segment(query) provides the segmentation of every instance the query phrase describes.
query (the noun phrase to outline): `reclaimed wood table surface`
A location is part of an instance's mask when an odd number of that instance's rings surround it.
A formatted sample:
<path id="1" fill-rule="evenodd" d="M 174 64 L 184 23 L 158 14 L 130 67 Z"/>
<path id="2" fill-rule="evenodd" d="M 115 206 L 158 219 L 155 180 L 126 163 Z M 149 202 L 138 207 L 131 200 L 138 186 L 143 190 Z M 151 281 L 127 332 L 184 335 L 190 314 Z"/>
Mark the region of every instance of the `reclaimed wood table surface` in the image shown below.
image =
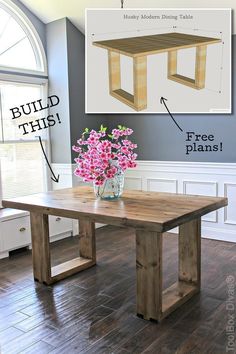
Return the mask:
<path id="1" fill-rule="evenodd" d="M 137 111 L 147 108 L 147 56 L 164 52 L 168 52 L 168 79 L 172 80 L 198 90 L 205 88 L 206 65 L 207 45 L 214 44 L 222 41 L 218 38 L 206 37 L 173 32 L 175 33 L 169 33 L 117 39 L 92 42 L 94 46 L 100 47 L 108 50 L 109 85 L 110 95 L 121 101 Z M 191 48 L 196 47 L 195 74 L 194 79 L 181 75 L 177 73 L 177 51 L 183 49 Z M 121 79 L 120 56 L 122 54 L 133 58 L 133 95 L 129 93 L 121 88 Z"/>
<path id="2" fill-rule="evenodd" d="M 137 282 L 137 314 L 148 320 L 153 319 L 159 321 L 185 302 L 200 290 L 201 254 L 201 216 L 227 205 L 227 198 L 183 195 L 177 194 L 139 191 L 125 191 L 120 199 L 109 201 L 96 199 L 92 188 L 81 186 L 75 188 L 65 189 L 7 200 L 3 200 L 3 206 L 11 208 L 29 211 L 31 220 L 32 251 L 34 276 L 35 280 L 48 285 L 92 266 L 96 264 L 95 222 L 134 228 L 136 232 L 136 260 Z M 79 257 L 57 266 L 51 267 L 49 239 L 48 215 L 55 215 L 79 220 Z M 162 243 L 163 233 L 172 229 L 179 225 L 179 260 L 178 281 L 169 288 L 162 290 Z"/>

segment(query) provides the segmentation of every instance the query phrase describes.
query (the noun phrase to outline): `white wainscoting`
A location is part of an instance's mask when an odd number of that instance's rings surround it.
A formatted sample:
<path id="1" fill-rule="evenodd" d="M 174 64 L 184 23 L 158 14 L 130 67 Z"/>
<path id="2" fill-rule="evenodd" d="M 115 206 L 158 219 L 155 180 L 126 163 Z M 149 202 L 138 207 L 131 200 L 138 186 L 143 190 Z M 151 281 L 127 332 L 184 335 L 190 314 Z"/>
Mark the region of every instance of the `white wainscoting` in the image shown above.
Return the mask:
<path id="1" fill-rule="evenodd" d="M 83 185 L 84 183 L 75 176 L 74 173 L 76 166 L 75 164 L 57 164 L 55 163 L 51 165 L 56 176 L 59 174 L 60 175 L 59 182 L 57 183 L 53 183 L 53 189 L 56 190 L 60 189 L 73 187 L 79 185 Z M 79 227 L 78 220 L 72 220 L 73 224 L 73 236 L 78 235 L 79 231 Z M 98 223 L 96 223 L 95 226 L 97 228 L 104 226 L 104 224 Z"/>
<path id="2" fill-rule="evenodd" d="M 170 162 L 148 161 L 138 161 L 138 165 L 136 169 L 132 169 L 126 172 L 125 184 L 125 188 L 130 189 L 188 194 L 214 196 L 224 196 L 228 198 L 229 206 L 220 210 L 209 214 L 202 218 L 202 236 L 208 238 L 236 242 L 236 164 L 232 163 L 217 163 L 185 162 Z M 72 177 L 75 165 L 53 164 L 53 170 L 61 175 L 58 187 L 62 188 L 78 185 L 78 180 Z"/>

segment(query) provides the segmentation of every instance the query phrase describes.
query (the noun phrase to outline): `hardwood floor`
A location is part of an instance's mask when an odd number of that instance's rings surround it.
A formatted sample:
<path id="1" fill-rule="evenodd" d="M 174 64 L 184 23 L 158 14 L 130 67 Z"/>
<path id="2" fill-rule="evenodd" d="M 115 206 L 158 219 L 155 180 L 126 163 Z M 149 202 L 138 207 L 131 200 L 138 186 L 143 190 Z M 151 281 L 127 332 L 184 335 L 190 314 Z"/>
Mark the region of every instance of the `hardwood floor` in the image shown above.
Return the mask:
<path id="1" fill-rule="evenodd" d="M 170 315 L 160 324 L 145 321 L 135 315 L 135 236 L 133 230 L 108 226 L 97 230 L 97 266 L 48 287 L 34 282 L 32 276 L 31 253 L 28 251 L 12 255 L 10 259 L 0 260 L 0 353 L 4 354 L 31 353 L 35 354 L 54 353 L 62 354 L 85 353 L 111 353 L 120 354 L 135 353 L 221 354 L 226 353 L 226 328 L 228 319 L 226 310 L 227 288 L 226 279 L 229 274 L 236 278 L 236 244 L 202 239 L 202 288 L 201 293 Z M 177 236 L 169 234 L 164 236 L 164 288 L 172 284 L 177 279 Z M 53 263 L 57 264 L 77 256 L 77 237 L 57 242 L 51 246 L 52 250 Z"/>

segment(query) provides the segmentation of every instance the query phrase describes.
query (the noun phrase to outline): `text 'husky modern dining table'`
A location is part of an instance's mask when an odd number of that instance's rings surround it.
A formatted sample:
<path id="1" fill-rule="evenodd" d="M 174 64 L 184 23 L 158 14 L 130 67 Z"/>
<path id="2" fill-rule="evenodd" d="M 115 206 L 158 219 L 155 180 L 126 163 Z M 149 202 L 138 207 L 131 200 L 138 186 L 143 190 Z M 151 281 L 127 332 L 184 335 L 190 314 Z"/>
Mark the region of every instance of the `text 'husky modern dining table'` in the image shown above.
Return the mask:
<path id="1" fill-rule="evenodd" d="M 147 108 L 147 56 L 149 55 L 168 52 L 168 79 L 172 80 L 198 90 L 205 87 L 206 66 L 207 46 L 211 44 L 220 43 L 222 39 L 216 38 L 206 37 L 173 32 L 175 33 L 169 33 L 143 36 L 99 41 L 94 41 L 93 45 L 103 48 L 108 50 L 109 84 L 110 95 L 114 97 L 137 111 Z M 183 49 L 191 48 L 196 47 L 195 74 L 194 79 L 181 75 L 177 73 L 177 51 Z M 121 88 L 121 79 L 120 56 L 122 54 L 133 58 L 133 94 L 131 94 Z"/>
<path id="2" fill-rule="evenodd" d="M 95 265 L 96 261 L 95 222 L 134 228 L 136 232 L 136 261 L 137 283 L 137 314 L 148 320 L 153 319 L 159 321 L 200 291 L 201 251 L 201 216 L 227 205 L 227 198 L 217 197 L 194 196 L 166 193 L 135 191 L 125 191 L 121 198 L 111 201 L 96 199 L 92 187 L 79 187 L 59 190 L 6 200 L 2 202 L 3 206 L 23 210 L 30 211 L 34 279 L 48 285 Z M 51 268 L 48 215 L 55 215 L 79 220 L 79 257 Z M 179 258 L 178 281 L 167 289 L 162 290 L 162 245 L 163 233 L 176 227 L 179 226 Z"/>

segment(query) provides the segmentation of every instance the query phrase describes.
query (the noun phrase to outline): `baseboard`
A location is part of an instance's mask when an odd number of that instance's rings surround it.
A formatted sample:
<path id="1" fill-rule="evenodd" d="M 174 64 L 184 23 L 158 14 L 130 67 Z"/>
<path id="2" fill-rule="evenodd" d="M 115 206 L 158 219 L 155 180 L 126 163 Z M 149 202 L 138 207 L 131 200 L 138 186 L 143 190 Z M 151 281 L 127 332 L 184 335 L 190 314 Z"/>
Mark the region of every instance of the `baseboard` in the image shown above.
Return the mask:
<path id="1" fill-rule="evenodd" d="M 0 255 L 0 259 L 8 258 L 9 256 L 9 252 L 1 252 Z"/>
<path id="2" fill-rule="evenodd" d="M 62 233 L 57 235 L 50 236 L 50 243 L 53 242 L 61 240 L 66 238 L 74 236 L 72 234 L 72 232 L 64 232 L 66 233 Z"/>

